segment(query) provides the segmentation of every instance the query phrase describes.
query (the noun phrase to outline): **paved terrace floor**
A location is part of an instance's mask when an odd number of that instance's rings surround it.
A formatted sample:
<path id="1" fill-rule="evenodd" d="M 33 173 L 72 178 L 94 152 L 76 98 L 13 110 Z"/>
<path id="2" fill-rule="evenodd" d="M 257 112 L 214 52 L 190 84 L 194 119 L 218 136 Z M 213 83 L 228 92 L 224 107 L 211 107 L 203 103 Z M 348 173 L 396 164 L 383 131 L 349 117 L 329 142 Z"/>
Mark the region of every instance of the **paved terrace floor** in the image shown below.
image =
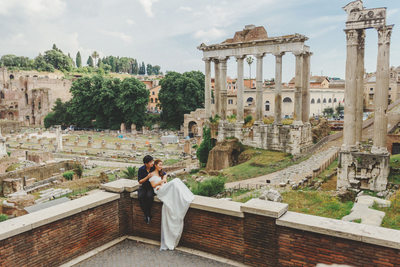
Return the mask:
<path id="1" fill-rule="evenodd" d="M 179 251 L 160 251 L 158 246 L 146 244 L 130 240 L 126 240 L 106 250 L 74 266 L 75 267 L 116 267 L 114 266 L 123 267 L 129 267 L 133 266 L 137 267 L 162 266 L 180 266 L 184 267 L 193 266 L 204 266 L 227 267 L 231 267 L 231 265 L 194 255 Z"/>

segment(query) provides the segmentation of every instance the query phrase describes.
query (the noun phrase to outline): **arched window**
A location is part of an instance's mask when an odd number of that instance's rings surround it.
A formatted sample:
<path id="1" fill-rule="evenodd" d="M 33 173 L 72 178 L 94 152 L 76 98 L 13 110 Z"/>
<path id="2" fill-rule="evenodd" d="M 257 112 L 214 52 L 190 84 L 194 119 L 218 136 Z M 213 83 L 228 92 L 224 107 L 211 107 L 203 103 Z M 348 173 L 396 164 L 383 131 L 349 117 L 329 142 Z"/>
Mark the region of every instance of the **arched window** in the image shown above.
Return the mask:
<path id="1" fill-rule="evenodd" d="M 332 103 L 332 99 L 330 98 L 329 97 L 328 103 Z"/>
<path id="2" fill-rule="evenodd" d="M 323 103 L 327 103 L 326 98 L 324 98 L 323 101 Z"/>
<path id="3" fill-rule="evenodd" d="M 335 99 L 334 97 L 333 102 L 336 103 L 337 101 L 336 97 Z"/>
<path id="4" fill-rule="evenodd" d="M 317 101 L 318 104 L 322 102 L 321 101 L 319 97 Z"/>
<path id="5" fill-rule="evenodd" d="M 265 111 L 270 111 L 270 103 L 271 102 L 267 101 L 265 103 Z"/>
<path id="6" fill-rule="evenodd" d="M 154 100 L 153 99 L 152 97 L 150 101 L 152 104 Z"/>
<path id="7" fill-rule="evenodd" d="M 232 99 L 228 99 L 228 104 L 233 104 L 233 100 Z"/>
<path id="8" fill-rule="evenodd" d="M 156 97 L 154 101 L 155 101 L 156 104 L 158 101 L 158 99 Z"/>
<path id="9" fill-rule="evenodd" d="M 10 79 L 14 79 L 14 75 L 12 73 L 10 76 Z"/>
<path id="10" fill-rule="evenodd" d="M 27 106 L 28 104 L 28 95 L 29 94 L 25 93 L 25 100 Z"/>
<path id="11" fill-rule="evenodd" d="M 286 96 L 283 100 L 284 103 L 292 103 L 292 102 L 291 98 L 287 97 Z"/>
<path id="12" fill-rule="evenodd" d="M 311 104 L 315 104 L 315 100 L 313 99 L 311 99 Z"/>
<path id="13" fill-rule="evenodd" d="M 246 101 L 246 102 L 248 105 L 249 106 L 252 104 L 254 99 L 251 97 L 249 97 Z"/>

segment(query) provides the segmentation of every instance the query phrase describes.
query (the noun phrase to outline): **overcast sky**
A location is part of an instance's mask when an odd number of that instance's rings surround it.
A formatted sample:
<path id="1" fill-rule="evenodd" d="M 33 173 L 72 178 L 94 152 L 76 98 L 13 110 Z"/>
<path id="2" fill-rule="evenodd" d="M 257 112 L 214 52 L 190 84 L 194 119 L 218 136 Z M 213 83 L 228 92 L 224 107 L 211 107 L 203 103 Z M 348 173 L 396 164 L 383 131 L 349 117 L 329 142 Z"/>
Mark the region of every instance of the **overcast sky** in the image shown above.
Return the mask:
<path id="1" fill-rule="evenodd" d="M 314 75 L 326 75 L 344 78 L 346 49 L 344 29 L 346 15 L 342 8 L 350 0 L 179 0 L 0 0 L 0 55 L 13 54 L 34 57 L 40 52 L 50 49 L 54 42 L 66 53 L 70 52 L 74 59 L 78 50 L 82 53 L 84 64 L 90 52 L 98 51 L 101 56 L 108 55 L 133 57 L 146 63 L 159 64 L 164 72 L 170 70 L 181 72 L 193 70 L 204 70 L 202 54 L 196 47 L 202 43 L 218 43 L 228 38 L 248 24 L 265 27 L 269 36 L 277 36 L 298 33 L 304 34 L 310 38 L 307 42 L 313 53 L 311 69 Z M 364 0 L 365 8 L 388 7 L 388 24 L 396 24 L 392 35 L 391 58 L 391 65 L 400 66 L 400 0 Z M 377 35 L 376 30 L 368 30 L 366 44 L 366 68 L 368 72 L 376 71 Z M 283 60 L 283 80 L 288 81 L 294 74 L 294 55 L 286 54 Z M 274 58 L 270 55 L 264 59 L 264 78 L 274 77 Z M 236 78 L 236 65 L 232 58 L 228 66 L 228 75 Z M 245 76 L 249 76 L 249 71 L 246 65 Z M 253 64 L 252 78 L 255 74 L 255 64 Z"/>

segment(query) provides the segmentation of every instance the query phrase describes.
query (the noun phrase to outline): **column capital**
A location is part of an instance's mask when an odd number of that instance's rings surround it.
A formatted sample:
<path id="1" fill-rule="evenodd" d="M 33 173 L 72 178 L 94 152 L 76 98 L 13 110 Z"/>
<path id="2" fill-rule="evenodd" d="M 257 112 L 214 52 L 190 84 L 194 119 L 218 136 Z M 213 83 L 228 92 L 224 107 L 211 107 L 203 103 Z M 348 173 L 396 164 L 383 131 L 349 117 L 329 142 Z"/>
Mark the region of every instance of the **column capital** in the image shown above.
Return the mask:
<path id="1" fill-rule="evenodd" d="M 381 27 L 377 29 L 378 35 L 378 44 L 389 44 L 390 42 L 392 31 L 393 29 L 393 25 L 391 25 L 387 26 Z"/>
<path id="2" fill-rule="evenodd" d="M 295 55 L 297 57 L 303 56 L 306 52 L 304 51 L 292 51 L 293 55 Z"/>
<path id="3" fill-rule="evenodd" d="M 213 60 L 213 58 L 209 57 L 203 57 L 202 60 L 206 62 L 209 62 Z"/>
<path id="4" fill-rule="evenodd" d="M 343 30 L 345 31 L 347 43 L 347 46 L 356 45 L 358 45 L 359 41 L 359 34 L 357 30 L 353 29 L 347 29 Z"/>
<path id="5" fill-rule="evenodd" d="M 230 57 L 219 57 L 218 59 L 220 63 L 226 63 L 229 58 Z"/>
<path id="6" fill-rule="evenodd" d="M 219 64 L 220 62 L 218 58 L 211 58 L 211 59 L 215 64 Z"/>
<path id="7" fill-rule="evenodd" d="M 265 53 L 257 53 L 259 54 L 255 54 L 253 55 L 257 58 L 255 59 L 260 59 L 264 57 L 265 55 Z"/>
<path id="8" fill-rule="evenodd" d="M 284 53 L 286 52 L 273 52 L 275 53 L 271 53 L 276 57 L 281 57 L 286 54 Z"/>
<path id="9" fill-rule="evenodd" d="M 239 55 L 235 56 L 236 60 L 238 60 L 242 59 L 242 60 L 246 58 L 246 55 Z"/>

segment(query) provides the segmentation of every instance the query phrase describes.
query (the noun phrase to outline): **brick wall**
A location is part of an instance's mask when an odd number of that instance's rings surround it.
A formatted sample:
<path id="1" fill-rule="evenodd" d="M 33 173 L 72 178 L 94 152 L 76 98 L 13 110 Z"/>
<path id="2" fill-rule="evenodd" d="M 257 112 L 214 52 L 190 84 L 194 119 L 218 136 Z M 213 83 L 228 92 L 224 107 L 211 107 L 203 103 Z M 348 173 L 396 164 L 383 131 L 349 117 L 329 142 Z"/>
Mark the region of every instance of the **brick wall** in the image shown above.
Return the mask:
<path id="1" fill-rule="evenodd" d="M 117 200 L 76 214 L 11 237 L 0 241 L 0 266 L 57 266 L 115 239 L 120 236 L 119 222 L 119 201 Z"/>

